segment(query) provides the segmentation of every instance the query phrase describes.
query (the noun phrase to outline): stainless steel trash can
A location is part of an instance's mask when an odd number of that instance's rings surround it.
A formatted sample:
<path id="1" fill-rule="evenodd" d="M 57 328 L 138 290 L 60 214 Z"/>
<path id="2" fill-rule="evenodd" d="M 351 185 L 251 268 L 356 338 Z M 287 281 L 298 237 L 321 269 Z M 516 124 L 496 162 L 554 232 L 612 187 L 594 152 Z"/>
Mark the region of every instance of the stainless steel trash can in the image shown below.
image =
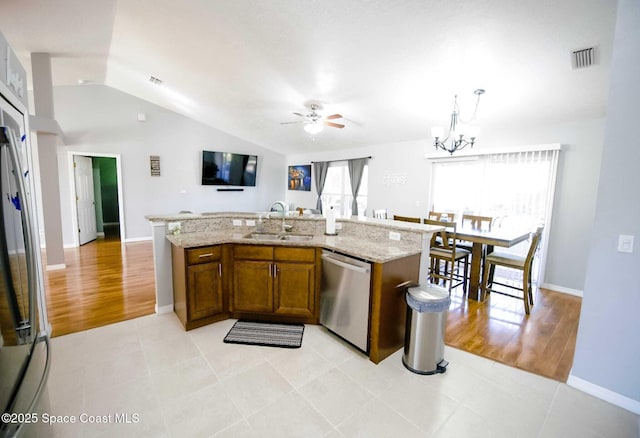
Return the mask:
<path id="1" fill-rule="evenodd" d="M 429 374 L 444 373 L 448 364 L 444 359 L 444 337 L 446 325 L 446 315 L 451 302 L 448 290 L 441 287 L 429 285 L 420 285 L 408 288 L 406 295 L 407 311 L 404 352 L 402 360 L 405 367 L 411 371 L 420 374 Z"/>

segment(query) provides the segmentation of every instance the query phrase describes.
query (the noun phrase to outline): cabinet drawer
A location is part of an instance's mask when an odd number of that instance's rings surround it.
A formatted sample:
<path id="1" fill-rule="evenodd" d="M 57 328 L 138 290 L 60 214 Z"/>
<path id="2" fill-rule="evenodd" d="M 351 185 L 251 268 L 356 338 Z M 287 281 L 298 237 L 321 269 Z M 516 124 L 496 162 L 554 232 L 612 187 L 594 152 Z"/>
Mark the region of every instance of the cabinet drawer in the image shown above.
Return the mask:
<path id="1" fill-rule="evenodd" d="M 211 261 L 220 259 L 221 254 L 221 250 L 220 246 L 211 246 L 207 247 L 203 247 L 190 249 L 187 250 L 187 264 L 191 265 L 210 262 Z"/>
<path id="2" fill-rule="evenodd" d="M 306 262 L 315 262 L 315 248 L 287 247 L 274 247 L 274 259 L 277 261 Z"/>
<path id="3" fill-rule="evenodd" d="M 234 248 L 234 258 L 244 259 L 259 260 L 273 260 L 273 247 L 269 246 L 259 245 L 236 245 Z"/>

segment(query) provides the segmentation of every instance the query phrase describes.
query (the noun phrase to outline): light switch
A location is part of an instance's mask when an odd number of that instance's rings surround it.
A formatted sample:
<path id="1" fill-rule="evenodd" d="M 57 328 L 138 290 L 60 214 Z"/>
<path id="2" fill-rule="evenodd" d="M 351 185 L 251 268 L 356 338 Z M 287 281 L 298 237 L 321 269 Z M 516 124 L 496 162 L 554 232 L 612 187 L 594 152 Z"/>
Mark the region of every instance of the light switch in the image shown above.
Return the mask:
<path id="1" fill-rule="evenodd" d="M 633 252 L 634 236 L 632 235 L 619 235 L 618 242 L 618 246 L 617 248 L 618 252 L 622 252 L 631 253 Z"/>

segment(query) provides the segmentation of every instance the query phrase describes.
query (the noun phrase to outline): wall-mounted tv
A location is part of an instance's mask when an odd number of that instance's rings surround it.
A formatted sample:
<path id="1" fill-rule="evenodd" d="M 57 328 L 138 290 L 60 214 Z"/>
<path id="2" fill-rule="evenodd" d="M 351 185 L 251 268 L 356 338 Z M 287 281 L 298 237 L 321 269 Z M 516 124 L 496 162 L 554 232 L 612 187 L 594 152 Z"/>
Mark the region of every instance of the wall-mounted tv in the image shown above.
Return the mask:
<path id="1" fill-rule="evenodd" d="M 256 186 L 257 156 L 225 152 L 202 151 L 202 185 Z"/>

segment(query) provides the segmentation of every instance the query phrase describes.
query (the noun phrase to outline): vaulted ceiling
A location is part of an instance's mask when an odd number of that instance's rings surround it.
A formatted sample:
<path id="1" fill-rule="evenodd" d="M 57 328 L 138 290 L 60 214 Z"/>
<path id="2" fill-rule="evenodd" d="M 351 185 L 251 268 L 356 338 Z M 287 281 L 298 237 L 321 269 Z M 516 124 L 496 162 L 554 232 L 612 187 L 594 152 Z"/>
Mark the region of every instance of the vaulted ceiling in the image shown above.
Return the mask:
<path id="1" fill-rule="evenodd" d="M 612 0 L 176 0 L 0 0 L 0 29 L 30 72 L 30 52 L 51 53 L 54 85 L 105 84 L 183 114 L 241 138 L 283 153 L 356 146 L 430 138 L 430 126 L 447 124 L 453 98 L 457 93 L 463 119 L 473 111 L 475 88 L 487 89 L 479 105 L 478 120 L 483 129 L 498 129 L 505 124 L 552 123 L 605 115 L 616 3 Z M 327 128 L 312 139 L 302 130 L 302 124 L 280 124 L 301 119 L 292 112 L 306 113 L 309 102 L 321 103 L 325 114 L 342 113 L 345 129 Z M 583 69 L 572 69 L 570 51 L 597 45 L 597 65 Z M 163 80 L 162 86 L 150 82 L 150 76 Z"/>

